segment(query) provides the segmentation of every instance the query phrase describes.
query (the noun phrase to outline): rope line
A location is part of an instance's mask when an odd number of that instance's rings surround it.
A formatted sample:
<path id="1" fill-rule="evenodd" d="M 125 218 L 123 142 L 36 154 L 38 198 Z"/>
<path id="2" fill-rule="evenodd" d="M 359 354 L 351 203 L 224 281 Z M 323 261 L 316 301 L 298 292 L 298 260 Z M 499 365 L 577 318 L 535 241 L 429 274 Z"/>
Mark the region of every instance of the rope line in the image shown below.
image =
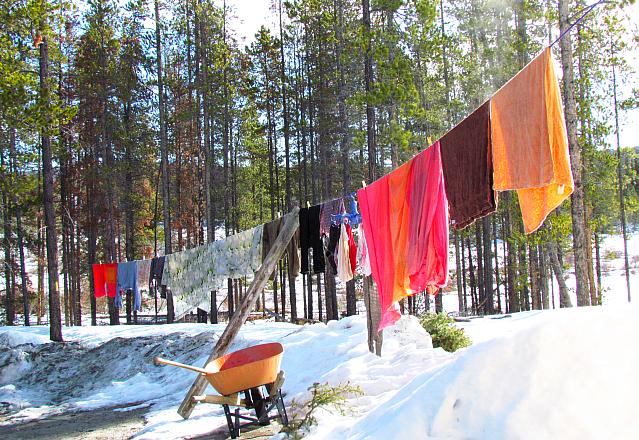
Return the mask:
<path id="1" fill-rule="evenodd" d="M 606 2 L 606 0 L 601 0 L 597 2 L 590 5 L 585 8 L 583 14 L 574 22 L 566 29 L 562 32 L 559 36 L 550 46 L 551 47 L 561 40 L 566 34 L 572 30 L 572 28 L 582 21 L 594 8 L 601 4 Z"/>

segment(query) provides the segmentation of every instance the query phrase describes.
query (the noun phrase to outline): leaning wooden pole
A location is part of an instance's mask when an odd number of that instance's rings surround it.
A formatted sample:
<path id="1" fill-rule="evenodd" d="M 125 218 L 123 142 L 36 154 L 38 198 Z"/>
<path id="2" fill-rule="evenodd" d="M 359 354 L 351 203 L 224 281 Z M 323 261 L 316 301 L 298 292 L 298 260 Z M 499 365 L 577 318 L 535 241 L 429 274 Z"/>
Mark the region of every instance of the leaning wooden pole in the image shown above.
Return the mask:
<path id="1" fill-rule="evenodd" d="M 242 302 L 231 319 L 215 346 L 205 365 L 224 354 L 238 333 L 241 327 L 248 317 L 271 274 L 275 270 L 277 263 L 282 257 L 295 232 L 299 226 L 299 208 L 297 207 L 284 217 L 284 225 L 264 261 L 259 269 Z M 193 397 L 202 394 L 208 383 L 203 376 L 199 375 L 195 380 L 180 406 L 177 412 L 185 419 L 189 419 L 196 403 Z"/>

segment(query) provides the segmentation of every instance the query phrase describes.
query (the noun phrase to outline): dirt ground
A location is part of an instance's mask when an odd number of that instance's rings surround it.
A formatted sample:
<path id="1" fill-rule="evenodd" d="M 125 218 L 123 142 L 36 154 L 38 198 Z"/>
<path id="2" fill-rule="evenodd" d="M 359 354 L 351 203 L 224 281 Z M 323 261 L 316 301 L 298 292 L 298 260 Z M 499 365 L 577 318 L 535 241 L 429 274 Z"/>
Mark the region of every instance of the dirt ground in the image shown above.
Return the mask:
<path id="1" fill-rule="evenodd" d="M 144 426 L 143 416 L 149 408 L 141 408 L 128 411 L 113 411 L 121 406 L 95 410 L 60 414 L 36 420 L 4 426 L 0 426 L 0 439 L 21 439 L 30 440 L 34 439 L 69 440 L 115 440 L 128 439 Z"/>
<path id="2" fill-rule="evenodd" d="M 144 427 L 144 416 L 149 408 L 140 408 L 127 411 L 113 411 L 127 406 L 118 406 L 95 410 L 60 414 L 37 420 L 6 426 L 0 426 L 0 439 L 31 440 L 39 439 L 56 440 L 122 440 L 131 438 Z M 266 439 L 279 432 L 280 426 L 273 422 L 270 426 L 248 429 L 242 432 L 241 439 Z M 230 439 L 226 425 L 217 428 L 206 434 L 188 438 L 192 440 L 223 440 Z"/>

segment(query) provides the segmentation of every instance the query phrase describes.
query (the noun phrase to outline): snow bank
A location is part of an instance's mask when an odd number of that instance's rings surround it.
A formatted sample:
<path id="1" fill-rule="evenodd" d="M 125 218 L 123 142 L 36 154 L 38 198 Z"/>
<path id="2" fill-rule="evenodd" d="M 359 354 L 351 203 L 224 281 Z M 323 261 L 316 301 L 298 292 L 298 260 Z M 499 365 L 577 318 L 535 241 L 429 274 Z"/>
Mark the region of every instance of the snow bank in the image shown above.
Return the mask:
<path id="1" fill-rule="evenodd" d="M 270 322 L 246 323 L 230 349 L 235 350 L 263 342 L 281 342 L 285 349 L 282 366 L 286 373 L 285 402 L 292 414 L 291 401 L 304 402 L 311 396 L 307 389 L 315 382 L 336 385 L 347 382 L 361 387 L 365 395 L 350 398 L 351 414 L 339 415 L 318 411 L 319 425 L 308 436 L 312 439 L 368 439 L 441 438 L 520 439 L 560 438 L 564 439 L 639 438 L 639 419 L 634 415 L 639 407 L 639 382 L 634 378 L 639 370 L 639 329 L 636 319 L 639 309 L 625 306 L 523 312 L 501 319 L 481 318 L 463 324 L 475 345 L 452 354 L 432 347 L 431 339 L 415 318 L 405 317 L 385 331 L 382 358 L 367 352 L 365 317 L 355 316 L 323 324 L 301 326 Z M 196 374 L 186 370 L 152 365 L 155 354 L 193 365 L 203 365 L 224 325 L 185 324 L 156 326 L 89 327 L 69 329 L 66 344 L 18 344 L 29 339 L 38 340 L 40 328 L 10 329 L 26 335 L 6 335 L 6 329 L 0 329 L 1 340 L 10 341 L 0 358 L 0 412 L 6 413 L 5 424 L 67 411 L 129 405 L 133 408 L 148 406 L 145 428 L 135 436 L 139 439 L 178 439 L 208 434 L 226 424 L 222 409 L 216 405 L 197 405 L 189 420 L 184 420 L 175 412 Z"/>
<path id="2" fill-rule="evenodd" d="M 558 438 L 566 439 L 639 438 L 639 419 L 635 416 L 639 403 L 639 382 L 635 379 L 639 366 L 639 327 L 636 322 L 637 308 L 589 308 L 545 312 L 511 336 L 491 339 L 462 351 L 457 359 L 435 371 L 421 374 L 397 392 L 388 403 L 367 414 L 350 428 L 319 431 L 313 438 L 385 439 L 390 438 L 456 438 L 523 439 Z"/>
<path id="3" fill-rule="evenodd" d="M 39 345 L 49 342 L 48 327 L 45 328 L 47 333 L 46 335 L 38 334 L 40 333 L 22 331 L 18 330 L 14 327 L 0 327 L 0 347 L 14 347 L 25 344 Z"/>

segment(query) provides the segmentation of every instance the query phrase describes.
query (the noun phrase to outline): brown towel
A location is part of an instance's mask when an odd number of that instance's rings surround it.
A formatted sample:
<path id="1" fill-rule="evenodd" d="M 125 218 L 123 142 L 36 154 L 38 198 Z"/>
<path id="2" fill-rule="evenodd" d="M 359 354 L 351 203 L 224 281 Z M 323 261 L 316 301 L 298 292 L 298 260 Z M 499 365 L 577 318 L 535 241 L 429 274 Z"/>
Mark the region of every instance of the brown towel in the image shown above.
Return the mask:
<path id="1" fill-rule="evenodd" d="M 494 189 L 499 191 L 517 189 L 526 234 L 531 233 L 540 227 L 548 214 L 570 196 L 574 187 L 570 166 L 570 161 L 563 109 L 557 80 L 551 56 L 550 48 L 547 48 L 494 95 L 491 101 L 491 129 L 492 135 L 494 175 Z"/>
<path id="2" fill-rule="evenodd" d="M 265 259 L 280 233 L 281 229 L 285 223 L 285 217 L 281 217 L 263 225 L 263 247 L 262 258 Z M 293 271 L 293 275 L 296 277 L 299 273 L 300 269 L 300 261 L 298 249 L 299 249 L 299 227 L 294 234 L 288 247 L 287 254 L 290 258 L 292 257 L 291 267 Z M 270 278 L 272 281 L 275 271 Z"/>
<path id="3" fill-rule="evenodd" d="M 488 101 L 456 126 L 440 140 L 442 163 L 446 193 L 448 198 L 450 219 L 456 229 L 461 229 L 471 224 L 477 219 L 496 211 L 496 195 L 493 189 L 493 168 L 490 139 L 490 105 Z"/>

